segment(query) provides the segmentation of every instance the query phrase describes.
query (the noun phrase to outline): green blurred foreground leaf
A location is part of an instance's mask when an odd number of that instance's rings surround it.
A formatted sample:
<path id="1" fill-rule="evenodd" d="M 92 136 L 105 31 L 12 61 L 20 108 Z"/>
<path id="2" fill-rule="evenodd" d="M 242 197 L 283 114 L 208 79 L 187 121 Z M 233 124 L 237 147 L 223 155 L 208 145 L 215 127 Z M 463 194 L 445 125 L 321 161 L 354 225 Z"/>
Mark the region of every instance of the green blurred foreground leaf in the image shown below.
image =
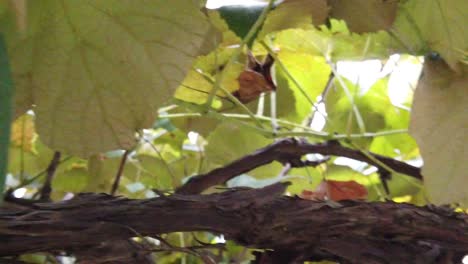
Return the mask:
<path id="1" fill-rule="evenodd" d="M 6 174 L 7 170 L 8 162 L 8 153 L 10 138 L 10 128 L 12 116 L 13 106 L 13 101 L 14 89 L 11 76 L 7 52 L 3 36 L 0 33 L 0 198 L 2 197 Z"/>

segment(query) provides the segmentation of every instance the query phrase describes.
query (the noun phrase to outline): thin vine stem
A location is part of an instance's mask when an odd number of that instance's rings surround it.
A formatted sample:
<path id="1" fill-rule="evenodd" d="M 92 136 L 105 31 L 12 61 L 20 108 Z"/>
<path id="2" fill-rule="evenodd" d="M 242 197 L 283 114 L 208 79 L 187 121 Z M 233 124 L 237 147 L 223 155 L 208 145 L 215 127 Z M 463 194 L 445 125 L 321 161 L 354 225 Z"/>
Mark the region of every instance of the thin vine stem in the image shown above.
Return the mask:
<path id="1" fill-rule="evenodd" d="M 61 154 L 59 151 L 55 151 L 52 159 L 49 165 L 46 170 L 47 174 L 46 179 L 40 191 L 40 200 L 46 200 L 46 201 L 50 200 L 50 196 L 52 191 L 52 182 L 56 171 L 60 163 L 60 160 Z"/>
<path id="2" fill-rule="evenodd" d="M 25 133 L 26 135 L 26 116 L 23 116 L 22 125 L 21 147 L 20 156 L 20 173 L 19 177 L 21 181 L 24 180 L 25 174 L 25 160 L 24 155 L 25 150 L 24 149 L 26 138 Z"/>
<path id="3" fill-rule="evenodd" d="M 333 73 L 340 84 L 346 96 L 350 102 L 351 106 L 352 104 L 352 109 L 356 118 L 356 121 L 361 132 L 361 133 L 365 133 L 365 127 L 363 119 L 356 104 L 355 105 L 354 97 L 352 96 L 348 87 L 341 76 L 338 73 L 334 65 L 329 62 L 330 67 Z"/>
<path id="4" fill-rule="evenodd" d="M 123 172 L 126 162 L 128 156 L 131 151 L 126 149 L 121 159 L 117 173 L 113 184 L 110 193 L 111 195 L 115 195 L 116 192 L 119 186 L 121 177 L 123 173 Z"/>
<path id="5" fill-rule="evenodd" d="M 258 127 L 263 128 L 263 125 L 257 119 L 254 113 L 249 110 L 248 108 L 226 89 L 224 87 L 222 84 L 219 84 L 219 89 L 225 94 L 227 98 L 237 106 L 241 108 L 244 112 L 246 112 L 249 117 L 255 122 Z M 202 72 L 198 71 L 197 71 L 204 79 L 213 84 L 215 84 L 215 81 L 209 76 Z M 208 111 L 211 112 L 213 111 Z"/>
<path id="6" fill-rule="evenodd" d="M 176 180 L 176 176 L 174 172 L 169 164 L 164 158 L 161 153 L 153 143 L 142 135 L 140 133 L 140 136 L 143 140 L 144 141 L 150 145 L 150 146 L 156 153 L 166 168 L 171 177 L 173 184 Z"/>
<path id="7" fill-rule="evenodd" d="M 280 119 L 277 119 L 278 124 L 295 128 L 299 128 L 305 131 L 290 131 L 284 132 L 280 131 L 276 133 L 276 137 L 300 136 L 307 137 L 321 137 L 325 139 L 343 139 L 364 138 L 368 138 L 408 133 L 408 129 L 399 129 L 377 132 L 370 132 L 354 134 L 336 134 L 318 131 L 316 131 L 308 127 L 291 122 Z M 213 113 L 210 115 L 222 120 L 227 118 L 232 119 L 250 119 L 251 117 L 247 115 L 241 114 L 223 114 L 219 113 L 215 114 Z M 164 114 L 159 116 L 162 118 L 167 118 L 172 119 L 176 118 L 193 117 L 200 117 L 204 116 L 200 113 L 177 113 L 175 114 Z M 271 118 L 264 116 L 256 116 L 256 118 L 262 121 L 271 122 Z M 265 130 L 262 130 L 261 133 L 265 135 Z M 271 135 L 270 131 L 266 132 Z M 245 122 L 241 122 L 241 123 L 245 124 Z"/>
<path id="8" fill-rule="evenodd" d="M 273 133 L 274 134 L 278 133 L 279 127 L 277 116 L 277 106 L 276 101 L 277 103 L 276 96 L 276 91 L 272 91 L 270 94 L 270 107 L 271 125 Z"/>
<path id="9" fill-rule="evenodd" d="M 19 185 L 14 188 L 15 190 L 18 189 L 22 188 L 30 184 L 46 174 L 47 170 L 48 169 L 44 169 L 44 170 L 40 172 L 31 178 L 27 180 L 25 180 L 19 184 Z M 58 164 L 61 164 L 73 158 L 72 156 L 69 156 L 61 160 Z"/>
<path id="10" fill-rule="evenodd" d="M 263 116 L 264 114 L 265 98 L 265 93 L 261 93 L 259 97 L 257 108 L 256 116 Z"/>
<path id="11" fill-rule="evenodd" d="M 225 93 L 227 97 L 231 100 L 237 105 L 244 110 L 247 114 L 256 124 L 259 128 L 263 128 L 263 126 L 259 120 L 257 118 L 255 114 L 254 114 L 241 102 L 233 95 L 228 91 L 221 85 L 220 84 L 220 89 Z"/>

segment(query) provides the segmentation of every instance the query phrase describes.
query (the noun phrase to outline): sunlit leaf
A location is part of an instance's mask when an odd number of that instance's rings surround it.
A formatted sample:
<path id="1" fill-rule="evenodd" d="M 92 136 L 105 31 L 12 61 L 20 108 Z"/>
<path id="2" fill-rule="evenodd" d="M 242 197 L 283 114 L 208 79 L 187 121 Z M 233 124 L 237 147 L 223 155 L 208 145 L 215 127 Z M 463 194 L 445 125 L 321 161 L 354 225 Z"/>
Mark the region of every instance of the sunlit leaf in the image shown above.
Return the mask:
<path id="1" fill-rule="evenodd" d="M 322 55 L 327 53 L 330 40 L 330 36 L 323 32 L 317 30 L 291 29 L 287 29 L 276 33 L 274 43 L 279 50 L 303 53 L 307 53 L 313 55 Z"/>
<path id="2" fill-rule="evenodd" d="M 237 79 L 238 77 L 245 67 L 242 63 L 235 63 L 225 66 L 234 51 L 233 48 L 228 47 L 226 48 L 220 48 L 205 56 L 201 56 L 196 60 L 192 70 L 188 73 L 183 82 L 176 91 L 175 98 L 188 102 L 200 104 L 205 103 L 214 85 L 215 75 L 220 73 L 221 71 L 225 71 L 221 84 L 228 92 L 233 92 L 239 89 L 239 85 Z M 227 97 L 221 89 L 216 94 L 219 101 L 225 103 L 229 106 L 229 102 L 223 99 Z M 213 81 L 208 81 L 205 75 L 211 77 Z"/>
<path id="3" fill-rule="evenodd" d="M 373 139 L 369 147 L 369 151 L 378 154 L 390 157 L 399 157 L 405 159 L 410 159 L 419 156 L 419 153 L 417 145 L 414 139 L 407 133 L 397 134 L 382 136 L 377 137 Z"/>
<path id="4" fill-rule="evenodd" d="M 11 128 L 11 137 L 10 141 L 12 146 L 18 147 L 25 151 L 29 152 L 33 152 L 33 142 L 36 136 L 34 123 L 33 116 L 28 114 L 26 114 L 16 119 Z"/>
<path id="5" fill-rule="evenodd" d="M 329 90 L 325 99 L 325 104 L 328 117 L 325 130 L 332 133 L 351 134 L 365 132 L 373 132 L 381 130 L 385 127 L 385 119 L 382 113 L 379 113 L 376 109 L 372 109 L 371 105 L 378 105 L 366 99 L 371 95 L 366 97 L 367 93 L 362 93 L 359 87 L 341 76 L 342 82 L 335 80 L 334 88 Z M 356 113 L 357 111 L 365 122 L 363 127 L 364 131 L 361 131 Z M 370 139 L 359 139 L 358 142 L 363 146 L 370 142 Z"/>
<path id="6" fill-rule="evenodd" d="M 294 120 L 300 122 L 310 114 L 313 108 L 311 102 L 315 103 L 317 101 L 317 97 L 323 92 L 327 83 L 331 71 L 329 66 L 323 57 L 317 56 L 312 56 L 308 54 L 283 51 L 278 53 L 278 58 L 295 80 L 290 79 L 286 73 L 281 68 L 277 66 L 277 79 L 282 78 L 287 80 L 287 87 L 281 87 L 278 89 L 287 88 L 293 90 L 294 101 L 282 102 L 282 100 L 287 100 L 288 97 L 278 96 L 278 105 L 294 104 L 295 118 Z M 295 84 L 299 82 L 300 88 Z M 309 97 L 310 101 L 306 98 L 305 94 Z"/>
<path id="7" fill-rule="evenodd" d="M 286 50 L 295 52 L 308 53 L 312 55 L 317 55 L 328 56 L 332 61 L 343 60 L 361 60 L 365 58 L 385 58 L 395 52 L 392 48 L 388 48 L 391 42 L 391 38 L 389 34 L 383 31 L 375 33 L 368 33 L 360 35 L 342 29 L 343 25 L 338 21 L 331 19 L 332 28 L 330 30 L 322 25 L 321 30 L 315 29 L 289 29 L 274 33 L 274 42 L 275 47 L 281 50 Z"/>

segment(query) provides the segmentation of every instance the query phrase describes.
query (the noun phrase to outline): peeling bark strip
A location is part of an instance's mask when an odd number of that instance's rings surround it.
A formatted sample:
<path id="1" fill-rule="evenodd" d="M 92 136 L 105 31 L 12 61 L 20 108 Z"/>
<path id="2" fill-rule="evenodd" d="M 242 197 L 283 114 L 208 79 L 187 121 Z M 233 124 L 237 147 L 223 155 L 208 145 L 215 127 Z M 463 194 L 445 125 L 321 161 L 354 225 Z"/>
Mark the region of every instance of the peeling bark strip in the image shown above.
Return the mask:
<path id="1" fill-rule="evenodd" d="M 267 146 L 241 158 L 223 167 L 211 171 L 205 174 L 198 175 L 193 177 L 185 184 L 178 188 L 176 192 L 182 194 L 198 194 L 212 186 L 222 184 L 233 178 L 263 165 L 276 161 L 283 163 L 289 163 L 294 167 L 304 166 L 300 158 L 304 155 L 313 153 L 318 154 L 345 157 L 364 162 L 377 167 L 381 171 L 391 174 L 384 168 L 358 150 L 351 149 L 340 145 L 337 141 L 329 141 L 324 143 L 314 144 L 298 141 L 292 138 L 286 138 Z M 419 168 L 394 159 L 376 154 L 370 153 L 368 154 L 395 171 L 421 180 L 422 176 Z"/>
<path id="2" fill-rule="evenodd" d="M 102 194 L 82 194 L 69 201 L 35 204 L 29 208 L 21 209 L 1 208 L 0 213 L 0 256 L 9 256 L 30 252 L 64 250 L 73 253 L 96 247 L 107 241 L 117 241 L 140 235 L 149 236 L 178 231 L 207 231 L 224 234 L 226 238 L 248 247 L 271 250 L 262 257 L 288 261 L 282 263 L 292 263 L 307 260 L 337 260 L 344 263 L 446 263 L 442 260 L 459 261 L 468 250 L 468 215 L 455 213 L 449 209 L 441 207 L 417 207 L 413 205 L 388 202 L 374 202 L 346 201 L 334 206 L 326 203 L 282 196 L 287 184 L 278 183 L 261 189 L 242 188 L 211 195 L 184 195 L 178 194 L 143 200 L 134 200 Z"/>

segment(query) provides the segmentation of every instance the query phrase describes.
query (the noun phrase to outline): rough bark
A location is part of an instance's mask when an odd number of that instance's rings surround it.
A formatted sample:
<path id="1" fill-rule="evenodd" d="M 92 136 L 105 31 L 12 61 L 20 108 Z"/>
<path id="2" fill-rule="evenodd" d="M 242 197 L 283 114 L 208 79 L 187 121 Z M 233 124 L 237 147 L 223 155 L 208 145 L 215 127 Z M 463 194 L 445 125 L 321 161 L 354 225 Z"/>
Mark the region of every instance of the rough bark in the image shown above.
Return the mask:
<path id="1" fill-rule="evenodd" d="M 285 184 L 280 183 L 260 189 L 236 189 L 217 194 L 201 195 L 186 195 L 178 194 L 143 200 L 134 200 L 102 194 L 82 194 L 71 200 L 53 203 L 43 203 L 21 208 L 3 208 L 0 212 L 0 256 L 9 256 L 30 252 L 63 250 L 73 253 L 85 251 L 109 241 L 120 241 L 137 236 L 155 236 L 159 234 L 180 231 L 207 231 L 224 234 L 226 238 L 248 247 L 271 250 L 261 256 L 257 263 L 299 263 L 305 260 L 335 260 L 346 263 L 456 263 L 468 250 L 468 216 L 443 207 L 417 207 L 413 205 L 384 202 L 343 201 L 339 203 L 319 202 L 284 196 Z"/>

